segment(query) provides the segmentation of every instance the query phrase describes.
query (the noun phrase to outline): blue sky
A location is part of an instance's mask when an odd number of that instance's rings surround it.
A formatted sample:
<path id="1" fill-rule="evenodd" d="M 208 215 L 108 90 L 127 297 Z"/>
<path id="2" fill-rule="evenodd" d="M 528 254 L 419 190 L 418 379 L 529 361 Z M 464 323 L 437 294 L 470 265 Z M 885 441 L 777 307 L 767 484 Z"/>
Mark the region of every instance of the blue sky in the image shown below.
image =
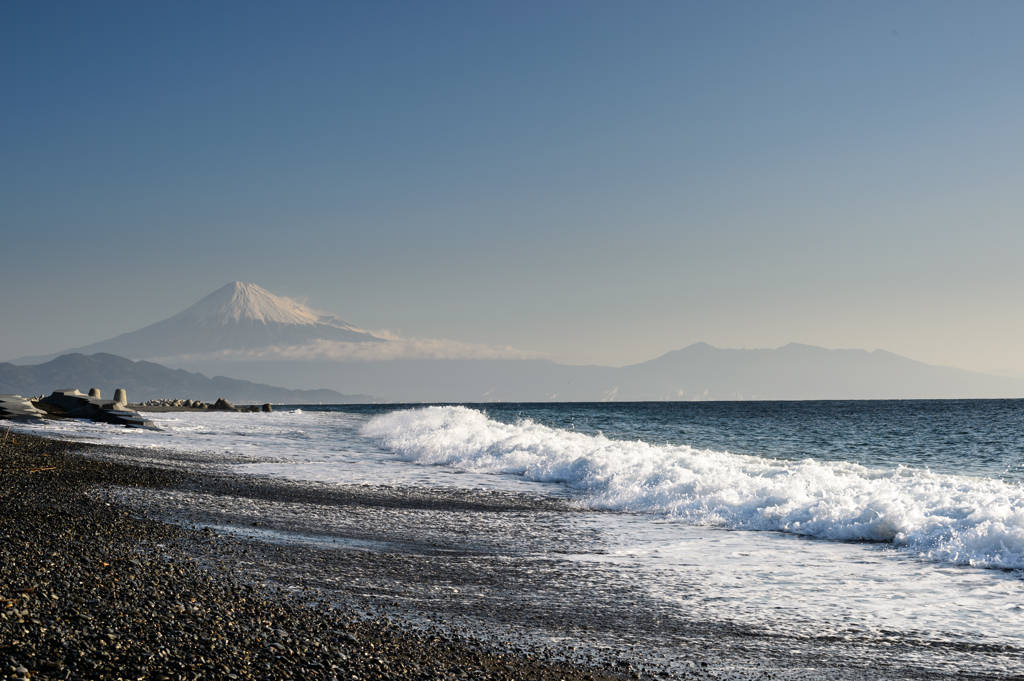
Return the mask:
<path id="1" fill-rule="evenodd" d="M 702 340 L 721 347 L 774 347 L 792 341 L 832 347 L 882 348 L 925 361 L 974 369 L 1023 368 L 1024 128 L 1024 4 L 1002 1 L 971 3 L 906 2 L 546 3 L 6 3 L 0 6 L 0 287 L 0 360 L 97 341 L 166 318 L 231 280 L 251 281 L 372 330 L 517 348 L 573 363 L 628 364 Z"/>

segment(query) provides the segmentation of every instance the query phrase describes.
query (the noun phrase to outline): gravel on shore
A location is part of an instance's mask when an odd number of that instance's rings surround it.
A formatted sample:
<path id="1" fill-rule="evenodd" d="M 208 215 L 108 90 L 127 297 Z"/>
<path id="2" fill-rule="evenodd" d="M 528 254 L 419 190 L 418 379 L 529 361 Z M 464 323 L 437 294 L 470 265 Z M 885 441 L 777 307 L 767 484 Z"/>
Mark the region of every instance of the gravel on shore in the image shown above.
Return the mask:
<path id="1" fill-rule="evenodd" d="M 187 473 L 92 458 L 75 453 L 89 446 L 12 433 L 0 447 L 0 674 L 0 678 L 119 679 L 421 679 L 444 678 L 503 679 L 627 679 L 630 674 L 582 668 L 480 641 L 471 634 L 419 628 L 397 620 L 348 612 L 287 589 L 253 585 L 236 573 L 234 565 L 210 550 L 208 532 L 150 519 L 134 508 L 107 501 L 93 490 L 101 486 L 173 488 L 183 483 Z"/>
<path id="2" fill-rule="evenodd" d="M 590 529 L 564 500 L 505 492 L 318 484 L 239 475 L 222 469 L 224 457 L 198 453 L 75 443 L 0 431 L 0 679 L 310 679 L 364 681 L 380 679 L 504 679 L 629 680 L 657 678 L 746 680 L 1021 679 L 1019 648 L 969 639 L 938 643 L 895 632 L 856 640 L 771 631 L 725 621 L 648 596 L 631 573 L 562 558 L 595 544 Z M 680 584 L 680 594 L 700 593 L 700 584 Z"/>

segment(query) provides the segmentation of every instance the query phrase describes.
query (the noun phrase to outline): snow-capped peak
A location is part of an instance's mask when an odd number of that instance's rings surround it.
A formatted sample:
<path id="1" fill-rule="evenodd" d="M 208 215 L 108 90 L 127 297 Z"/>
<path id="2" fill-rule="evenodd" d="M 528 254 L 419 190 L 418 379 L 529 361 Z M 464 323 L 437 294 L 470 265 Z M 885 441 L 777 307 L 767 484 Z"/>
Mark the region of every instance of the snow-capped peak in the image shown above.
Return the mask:
<path id="1" fill-rule="evenodd" d="M 181 321 L 187 320 L 196 323 L 215 321 L 226 324 L 231 322 L 254 321 L 287 325 L 312 325 L 323 324 L 335 327 L 362 331 L 335 317 L 318 313 L 299 303 L 273 294 L 255 284 L 236 281 L 217 290 L 172 318 Z"/>

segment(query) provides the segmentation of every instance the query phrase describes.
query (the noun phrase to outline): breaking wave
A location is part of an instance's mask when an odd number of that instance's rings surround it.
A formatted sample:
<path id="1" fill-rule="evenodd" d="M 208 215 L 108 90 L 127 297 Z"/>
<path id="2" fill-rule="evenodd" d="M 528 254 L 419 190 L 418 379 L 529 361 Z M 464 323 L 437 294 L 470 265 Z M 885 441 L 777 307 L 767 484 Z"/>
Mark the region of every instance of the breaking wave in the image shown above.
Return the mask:
<path id="1" fill-rule="evenodd" d="M 552 428 L 527 419 L 510 425 L 495 421 L 482 412 L 464 407 L 427 407 L 374 416 L 361 432 L 403 460 L 488 473 L 517 475 L 539 482 L 563 483 L 578 491 L 590 507 L 657 514 L 681 522 L 746 530 L 780 531 L 833 540 L 889 542 L 926 559 L 983 567 L 1024 569 L 1024 488 L 991 478 L 945 475 L 901 466 L 888 470 L 867 468 L 853 463 L 778 460 L 670 445 L 655 446 L 641 441 L 621 441 Z"/>

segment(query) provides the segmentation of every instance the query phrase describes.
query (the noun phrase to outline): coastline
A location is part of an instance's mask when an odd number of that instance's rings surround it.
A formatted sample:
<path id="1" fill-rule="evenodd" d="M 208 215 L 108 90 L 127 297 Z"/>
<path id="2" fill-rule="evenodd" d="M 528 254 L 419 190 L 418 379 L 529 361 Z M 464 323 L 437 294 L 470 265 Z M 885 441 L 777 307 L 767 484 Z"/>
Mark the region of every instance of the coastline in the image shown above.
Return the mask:
<path id="1" fill-rule="evenodd" d="M 245 678 L 270 679 L 477 678 L 556 679 L 720 678 L 749 679 L 1022 678 L 971 672 L 971 655 L 1000 655 L 965 645 L 938 650 L 896 638 L 882 642 L 774 635 L 669 609 L 645 595 L 643 585 L 565 559 L 580 543 L 569 528 L 574 509 L 562 500 L 509 493 L 309 484 L 220 473 L 201 456 L 68 442 L 18 434 L 16 447 L 3 450 L 5 471 L 0 488 L 6 512 L 0 522 L 4 573 L 0 578 L 0 599 L 12 599 L 0 624 L 0 671 L 22 667 L 37 676 L 59 678 Z"/>
<path id="2" fill-rule="evenodd" d="M 176 471 L 92 459 L 80 454 L 91 446 L 13 433 L 3 450 L 0 486 L 5 512 L 0 519 L 0 550 L 5 568 L 0 578 L 0 656 L 2 678 L 167 679 L 226 678 L 233 679 L 430 678 L 457 677 L 474 671 L 478 677 L 534 679 L 610 679 L 618 676 L 480 645 L 465 634 L 415 629 L 398 621 L 335 608 L 301 590 L 289 590 L 277 584 L 256 586 L 242 578 L 230 555 L 245 543 L 228 538 L 221 541 L 208 530 L 191 529 L 150 519 L 123 505 L 104 501 L 94 486 L 116 485 L 137 488 L 172 488 L 193 482 L 189 475 Z"/>

